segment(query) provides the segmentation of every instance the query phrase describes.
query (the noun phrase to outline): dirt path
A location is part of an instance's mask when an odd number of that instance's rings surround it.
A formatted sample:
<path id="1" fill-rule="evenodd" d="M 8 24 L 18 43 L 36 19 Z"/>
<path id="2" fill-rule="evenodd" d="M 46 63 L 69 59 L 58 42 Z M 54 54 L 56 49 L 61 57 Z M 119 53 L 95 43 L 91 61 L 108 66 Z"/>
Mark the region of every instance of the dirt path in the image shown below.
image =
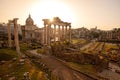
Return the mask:
<path id="1" fill-rule="evenodd" d="M 42 61 L 52 72 L 52 74 L 57 75 L 55 76 L 59 77 L 59 80 L 94 80 L 84 75 L 73 70 L 69 68 L 61 61 L 52 56 L 48 55 L 37 54 L 36 50 L 32 50 L 28 52 L 30 52 L 30 53 L 41 57 Z"/>

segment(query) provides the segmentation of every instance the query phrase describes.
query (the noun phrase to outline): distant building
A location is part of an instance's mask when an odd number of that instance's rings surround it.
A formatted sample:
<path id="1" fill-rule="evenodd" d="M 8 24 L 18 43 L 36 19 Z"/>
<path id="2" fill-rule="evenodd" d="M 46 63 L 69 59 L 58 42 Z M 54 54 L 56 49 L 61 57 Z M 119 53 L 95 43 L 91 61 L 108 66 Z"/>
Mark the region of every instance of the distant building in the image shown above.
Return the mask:
<path id="1" fill-rule="evenodd" d="M 35 25 L 34 26 L 34 22 L 32 18 L 31 19 L 31 15 L 30 14 L 26 20 L 26 24 L 22 26 L 21 25 L 22 33 L 23 40 L 31 41 L 36 40 L 36 41 L 41 43 L 41 42 L 43 38 L 42 32 L 43 34 L 43 29 L 39 28 Z"/>
<path id="2" fill-rule="evenodd" d="M 8 33 L 8 25 L 5 23 L 1 23 L 0 26 L 0 32 L 7 33 Z M 11 33 L 12 34 L 14 35 L 14 25 L 12 24 L 10 25 Z M 18 32 L 21 36 L 22 32 L 21 29 L 21 25 L 19 23 L 18 26 Z"/>
<path id="3" fill-rule="evenodd" d="M 39 28 L 35 25 L 34 26 L 34 22 L 30 15 L 29 16 L 26 20 L 26 24 L 21 27 L 23 35 L 22 33 L 23 37 L 23 39 L 30 40 L 35 39 L 35 34 L 34 30 Z"/>
<path id="4" fill-rule="evenodd" d="M 35 40 L 39 43 L 43 43 L 43 40 L 44 36 L 43 38 L 44 32 L 44 28 L 37 28 L 39 29 L 35 29 L 34 33 L 35 31 Z"/>
<path id="5" fill-rule="evenodd" d="M 99 39 L 101 41 L 114 42 L 120 42 L 120 28 L 115 28 L 115 29 L 107 31 L 103 31 L 100 36 Z"/>
<path id="6" fill-rule="evenodd" d="M 1 23 L 0 26 L 0 39 L 4 39 L 3 40 L 7 39 L 8 35 L 8 25 L 4 23 Z M 11 33 L 13 36 L 14 34 L 14 25 L 12 24 L 10 25 Z M 21 27 L 18 23 L 18 31 L 19 35 L 22 35 Z"/>
<path id="7" fill-rule="evenodd" d="M 6 28 L 7 26 L 3 24 L 0 24 L 0 41 L 3 40 L 7 39 L 7 33 Z"/>
<path id="8" fill-rule="evenodd" d="M 72 37 L 75 38 L 83 38 L 87 39 L 89 35 L 89 30 L 86 28 L 82 27 L 82 28 L 73 29 L 72 32 Z"/>
<path id="9" fill-rule="evenodd" d="M 101 34 L 101 30 L 96 28 L 98 27 L 96 26 L 95 28 L 91 28 L 90 31 L 89 35 L 91 36 L 88 36 L 92 39 L 98 39 Z"/>

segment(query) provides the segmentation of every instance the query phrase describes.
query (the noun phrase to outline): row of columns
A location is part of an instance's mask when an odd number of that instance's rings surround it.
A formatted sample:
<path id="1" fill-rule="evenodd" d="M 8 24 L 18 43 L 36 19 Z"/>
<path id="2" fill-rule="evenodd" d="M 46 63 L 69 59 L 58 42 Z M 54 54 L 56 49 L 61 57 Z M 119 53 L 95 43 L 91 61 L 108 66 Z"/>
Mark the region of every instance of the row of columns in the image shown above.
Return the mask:
<path id="1" fill-rule="evenodd" d="M 112 39 L 112 32 L 110 31 L 109 32 L 108 31 L 106 35 L 107 39 Z"/>
<path id="2" fill-rule="evenodd" d="M 56 37 L 57 31 L 55 30 L 58 30 L 58 36 L 57 34 L 58 41 L 60 41 L 64 39 L 69 40 L 67 41 L 71 41 L 71 26 L 69 25 L 58 25 L 58 29 L 56 28 L 56 24 L 54 27 L 54 41 L 56 41 Z"/>
<path id="3" fill-rule="evenodd" d="M 120 35 L 119 37 L 119 32 L 115 32 L 109 31 L 105 33 L 107 34 L 106 35 L 107 39 L 119 39 Z"/>
<path id="4" fill-rule="evenodd" d="M 119 36 L 120 32 L 120 31 L 114 31 L 110 30 L 112 31 L 106 31 L 102 32 L 101 37 L 100 35 L 99 40 L 118 40 L 119 42 L 120 38 L 120 34 Z"/>
<path id="5" fill-rule="evenodd" d="M 21 56 L 20 48 L 19 43 L 18 30 L 18 26 L 17 22 L 18 18 L 14 18 L 13 20 L 8 20 L 8 45 L 11 49 L 12 45 L 11 34 L 11 24 L 15 25 L 14 26 L 14 39 L 16 50 L 19 56 Z"/>
<path id="6" fill-rule="evenodd" d="M 68 40 L 70 43 L 71 41 L 71 23 L 64 22 L 62 21 L 57 17 L 56 21 L 51 22 L 49 19 L 43 19 L 44 23 L 44 44 L 49 45 L 50 45 L 51 39 L 52 34 L 53 36 L 54 43 L 56 41 L 58 40 L 59 41 L 63 40 L 61 41 Z M 51 25 L 54 25 L 53 31 L 53 35 L 51 30 L 51 28 L 52 30 Z M 58 29 L 57 27 L 58 25 Z M 57 37 L 57 40 L 56 39 Z"/>

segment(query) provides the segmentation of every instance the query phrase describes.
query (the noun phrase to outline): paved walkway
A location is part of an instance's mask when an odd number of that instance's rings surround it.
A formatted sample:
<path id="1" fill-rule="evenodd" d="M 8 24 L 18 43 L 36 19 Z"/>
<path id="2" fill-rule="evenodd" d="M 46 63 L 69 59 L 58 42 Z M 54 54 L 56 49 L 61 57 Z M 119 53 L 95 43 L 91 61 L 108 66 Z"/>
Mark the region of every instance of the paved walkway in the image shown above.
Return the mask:
<path id="1" fill-rule="evenodd" d="M 33 51 L 28 51 L 33 54 L 41 57 L 42 62 L 46 65 L 47 65 L 47 66 L 52 72 L 52 74 L 57 75 L 55 76 L 59 77 L 60 80 L 94 80 L 84 75 L 73 70 L 69 68 L 65 65 L 64 64 L 64 63 L 52 56 L 48 55 L 37 54 L 36 50 L 31 50 Z"/>
<path id="2" fill-rule="evenodd" d="M 114 72 L 110 70 L 107 70 L 107 69 L 102 72 L 97 74 L 103 77 L 108 78 L 110 80 L 120 80 L 120 74 Z"/>
<path id="3" fill-rule="evenodd" d="M 113 63 L 109 63 L 109 67 L 112 69 L 108 70 L 107 69 L 103 71 L 100 73 L 98 74 L 101 76 L 109 79 L 110 80 L 120 80 L 120 74 L 116 73 L 115 70 L 119 70 L 120 72 L 120 67 L 116 65 Z"/>

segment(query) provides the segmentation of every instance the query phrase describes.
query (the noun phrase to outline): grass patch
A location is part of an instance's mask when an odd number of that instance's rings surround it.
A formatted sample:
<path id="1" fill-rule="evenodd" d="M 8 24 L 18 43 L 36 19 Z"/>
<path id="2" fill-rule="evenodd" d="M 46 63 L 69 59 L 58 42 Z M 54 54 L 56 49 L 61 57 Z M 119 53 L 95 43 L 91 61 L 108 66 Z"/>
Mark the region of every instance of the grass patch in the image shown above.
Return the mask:
<path id="1" fill-rule="evenodd" d="M 96 72 L 96 70 L 95 70 L 93 65 L 86 64 L 86 65 L 79 64 L 71 62 L 68 62 L 67 65 L 71 68 L 80 72 L 84 74 L 94 78 L 97 79 L 98 79 Z"/>
<path id="2" fill-rule="evenodd" d="M 25 72 L 29 72 L 30 74 L 30 79 L 33 80 L 48 80 L 45 78 L 45 74 L 47 74 L 45 73 L 41 70 L 39 70 L 41 69 L 37 67 L 33 64 L 35 63 L 32 63 L 29 59 L 25 59 L 25 61 L 24 65 L 19 65 L 19 62 L 16 51 L 14 49 L 4 48 L 5 49 L 0 49 L 0 60 L 4 60 L 7 61 L 3 64 L 0 64 L 0 76 L 1 80 L 9 80 L 10 77 L 6 77 L 6 75 L 14 76 L 18 79 L 16 80 L 22 80 L 23 79 L 23 75 Z M 11 60 L 15 57 L 18 59 L 15 61 Z M 44 74 L 40 75 L 39 72 L 44 73 Z M 27 47 L 22 46 L 25 47 L 23 49 L 25 50 Z"/>
<path id="3" fill-rule="evenodd" d="M 9 75 L 17 77 L 17 80 L 22 80 L 23 79 L 23 75 L 25 72 L 29 72 L 31 74 L 29 75 L 31 80 L 47 80 L 44 75 L 46 74 L 44 74 L 40 75 L 39 72 L 43 73 L 45 72 L 43 72 L 39 69 L 32 63 L 27 59 L 25 62 L 25 64 L 21 66 L 19 64 L 18 66 L 19 60 L 12 62 L 13 61 L 8 61 L 4 64 L 0 66 L 0 76 L 2 79 L 3 80 L 8 80 L 9 77 L 5 77 L 5 75 Z"/>
<path id="4" fill-rule="evenodd" d="M 39 50 L 38 48 L 37 53 L 42 54 L 46 53 L 44 52 L 46 51 L 42 48 L 40 49 Z"/>
<path id="5" fill-rule="evenodd" d="M 0 61 L 3 60 L 7 60 L 7 61 L 12 59 L 13 57 L 17 57 L 17 54 L 15 50 L 7 48 L 3 49 L 0 49 Z"/>
<path id="6" fill-rule="evenodd" d="M 28 44 L 26 43 L 21 43 L 20 46 L 20 50 L 23 52 L 30 49 Z"/>
<path id="7" fill-rule="evenodd" d="M 72 39 L 72 43 L 75 44 L 82 44 L 86 43 L 86 40 L 82 39 Z"/>
<path id="8" fill-rule="evenodd" d="M 119 49 L 117 45 L 115 44 L 106 43 L 105 46 L 105 51 L 107 51 L 111 49 Z"/>
<path id="9" fill-rule="evenodd" d="M 32 76 L 31 78 L 32 80 L 36 80 L 37 78 L 38 71 L 35 71 Z"/>

